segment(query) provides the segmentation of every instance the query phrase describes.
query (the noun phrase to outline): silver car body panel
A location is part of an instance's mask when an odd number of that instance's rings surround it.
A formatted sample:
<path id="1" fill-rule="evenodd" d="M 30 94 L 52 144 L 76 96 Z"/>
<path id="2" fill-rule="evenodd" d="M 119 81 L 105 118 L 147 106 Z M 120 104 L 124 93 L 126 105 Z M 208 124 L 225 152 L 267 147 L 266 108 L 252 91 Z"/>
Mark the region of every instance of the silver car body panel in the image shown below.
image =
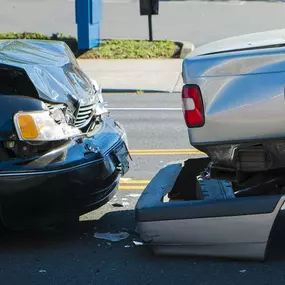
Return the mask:
<path id="1" fill-rule="evenodd" d="M 266 258 L 267 248 L 270 235 L 274 222 L 280 210 L 284 208 L 285 196 L 279 195 L 239 198 L 224 197 L 224 199 L 212 200 L 194 200 L 186 201 L 164 202 L 162 198 L 172 191 L 176 181 L 181 172 L 183 163 L 172 163 L 161 169 L 148 185 L 138 201 L 136 207 L 136 219 L 138 223 L 138 231 L 144 244 L 150 246 L 154 252 L 159 255 L 187 255 L 208 256 L 263 260 Z M 196 185 L 189 185 L 189 190 Z M 206 180 L 206 182 L 211 184 L 211 180 Z"/>
<path id="2" fill-rule="evenodd" d="M 196 147 L 222 144 L 231 146 L 235 144 L 276 139 L 284 140 L 285 136 L 285 103 L 284 96 L 285 72 L 285 30 L 280 30 L 237 37 L 216 42 L 197 49 L 186 58 L 183 63 L 183 76 L 184 84 L 197 84 L 201 90 L 205 114 L 205 126 L 198 128 L 189 128 L 189 137 L 192 144 Z"/>
<path id="3" fill-rule="evenodd" d="M 266 214 L 251 215 L 232 217 L 204 218 L 199 218 L 148 222 L 138 223 L 139 232 L 147 233 L 147 237 L 153 236 L 151 243 L 154 253 L 161 255 L 185 255 L 208 256 L 238 258 L 264 260 L 266 257 L 266 251 L 268 239 L 274 222 L 277 215 L 284 202 L 284 198 L 282 198 L 272 213 Z M 140 236 L 144 239 L 144 233 Z"/>
<path id="4" fill-rule="evenodd" d="M 243 35 L 241 36 L 237 36 L 225 39 L 210 43 L 200 47 L 192 52 L 190 56 L 196 56 L 209 53 L 217 52 L 221 52 L 239 49 L 243 49 L 254 48 L 264 46 L 262 47 L 273 45 L 279 45 L 285 43 L 285 29 L 279 29 L 281 30 L 276 30 L 256 33 Z"/>

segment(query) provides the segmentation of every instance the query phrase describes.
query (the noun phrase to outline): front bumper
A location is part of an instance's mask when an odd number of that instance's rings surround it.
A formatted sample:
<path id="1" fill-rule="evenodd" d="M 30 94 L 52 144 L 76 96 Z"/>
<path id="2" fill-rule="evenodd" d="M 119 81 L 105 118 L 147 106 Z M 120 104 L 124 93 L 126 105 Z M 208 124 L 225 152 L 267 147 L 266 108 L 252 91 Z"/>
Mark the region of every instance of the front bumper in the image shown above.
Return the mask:
<path id="1" fill-rule="evenodd" d="M 41 225 L 63 221 L 73 215 L 78 216 L 102 206 L 115 194 L 120 177 L 128 171 L 129 163 L 129 154 L 126 145 L 126 134 L 123 128 L 110 117 L 105 117 L 98 131 L 92 135 L 79 138 L 75 138 L 59 148 L 51 151 L 40 157 L 36 157 L 28 160 L 21 159 L 1 163 L 0 169 L 6 169 L 0 172 L 0 204 L 2 222 L 7 227 L 13 229 Z"/>

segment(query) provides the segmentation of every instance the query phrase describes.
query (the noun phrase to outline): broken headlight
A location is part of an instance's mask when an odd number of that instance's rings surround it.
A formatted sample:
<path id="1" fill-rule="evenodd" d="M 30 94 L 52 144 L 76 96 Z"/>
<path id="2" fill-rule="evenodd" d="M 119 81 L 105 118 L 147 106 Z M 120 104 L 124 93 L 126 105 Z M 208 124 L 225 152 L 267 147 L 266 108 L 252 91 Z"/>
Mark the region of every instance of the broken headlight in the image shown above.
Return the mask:
<path id="1" fill-rule="evenodd" d="M 81 134 L 80 130 L 74 127 L 70 126 L 65 122 L 63 112 L 62 114 L 60 110 L 56 110 L 54 116 L 51 116 L 49 111 L 24 112 L 20 112 L 14 115 L 14 122 L 17 132 L 19 139 L 23 141 L 54 141 L 66 139 Z"/>

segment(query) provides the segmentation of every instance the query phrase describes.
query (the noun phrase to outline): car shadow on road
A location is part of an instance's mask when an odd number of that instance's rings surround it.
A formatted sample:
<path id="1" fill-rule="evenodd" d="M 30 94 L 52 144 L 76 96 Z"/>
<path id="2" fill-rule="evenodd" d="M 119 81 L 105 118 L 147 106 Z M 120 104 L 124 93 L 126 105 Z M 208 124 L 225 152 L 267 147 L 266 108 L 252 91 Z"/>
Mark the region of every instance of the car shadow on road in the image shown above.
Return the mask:
<path id="1" fill-rule="evenodd" d="M 81 221 L 71 226 L 67 227 L 53 228 L 38 230 L 14 231 L 6 231 L 0 238 L 0 253 L 19 254 L 32 251 L 37 253 L 41 253 L 51 251 L 61 251 L 70 250 L 70 248 L 76 248 L 85 247 L 95 248 L 99 245 L 103 246 L 112 244 L 113 247 L 117 245 L 121 247 L 127 244 L 132 245 L 133 240 L 140 241 L 139 237 L 135 230 L 136 226 L 133 210 L 121 210 L 108 212 L 98 219 Z M 271 240 L 268 249 L 268 254 L 266 262 L 285 261 L 285 229 L 284 225 L 285 219 L 285 213 L 278 216 L 272 231 Z M 164 261 L 171 259 L 180 260 L 204 260 L 236 262 L 236 260 L 208 258 L 186 257 L 155 257 L 149 249 L 140 248 L 138 251 L 140 258 Z M 96 232 L 103 233 L 112 232 L 110 233 L 123 232 L 129 232 L 129 236 L 127 239 L 117 243 L 112 243 L 105 240 L 95 238 L 94 235 Z"/>
<path id="2" fill-rule="evenodd" d="M 80 246 L 81 243 L 91 242 L 95 244 L 102 241 L 95 238 L 93 233 L 98 232 L 103 233 L 110 232 L 114 233 L 124 231 L 130 233 L 129 240 L 136 238 L 134 215 L 133 210 L 123 210 L 119 211 L 113 211 L 104 215 L 99 219 L 83 221 L 67 226 L 54 228 L 54 227 L 37 230 L 9 231 L 8 230 L 2 233 L 0 237 L 0 252 L 15 252 L 25 252 L 31 249 L 50 250 L 67 248 L 71 246 Z"/>

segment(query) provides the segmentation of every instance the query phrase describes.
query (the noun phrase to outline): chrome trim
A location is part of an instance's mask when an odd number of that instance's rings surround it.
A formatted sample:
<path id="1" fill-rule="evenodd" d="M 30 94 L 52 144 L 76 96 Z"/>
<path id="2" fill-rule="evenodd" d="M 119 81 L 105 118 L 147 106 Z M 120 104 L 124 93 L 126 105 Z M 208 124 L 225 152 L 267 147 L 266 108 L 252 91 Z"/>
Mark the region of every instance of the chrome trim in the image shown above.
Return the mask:
<path id="1" fill-rule="evenodd" d="M 74 125 L 75 127 L 82 128 L 86 126 L 90 121 L 91 120 L 94 113 L 95 107 L 96 109 L 96 104 L 88 104 L 90 105 L 85 105 L 83 106 L 79 105 L 79 106 L 76 113 Z"/>

